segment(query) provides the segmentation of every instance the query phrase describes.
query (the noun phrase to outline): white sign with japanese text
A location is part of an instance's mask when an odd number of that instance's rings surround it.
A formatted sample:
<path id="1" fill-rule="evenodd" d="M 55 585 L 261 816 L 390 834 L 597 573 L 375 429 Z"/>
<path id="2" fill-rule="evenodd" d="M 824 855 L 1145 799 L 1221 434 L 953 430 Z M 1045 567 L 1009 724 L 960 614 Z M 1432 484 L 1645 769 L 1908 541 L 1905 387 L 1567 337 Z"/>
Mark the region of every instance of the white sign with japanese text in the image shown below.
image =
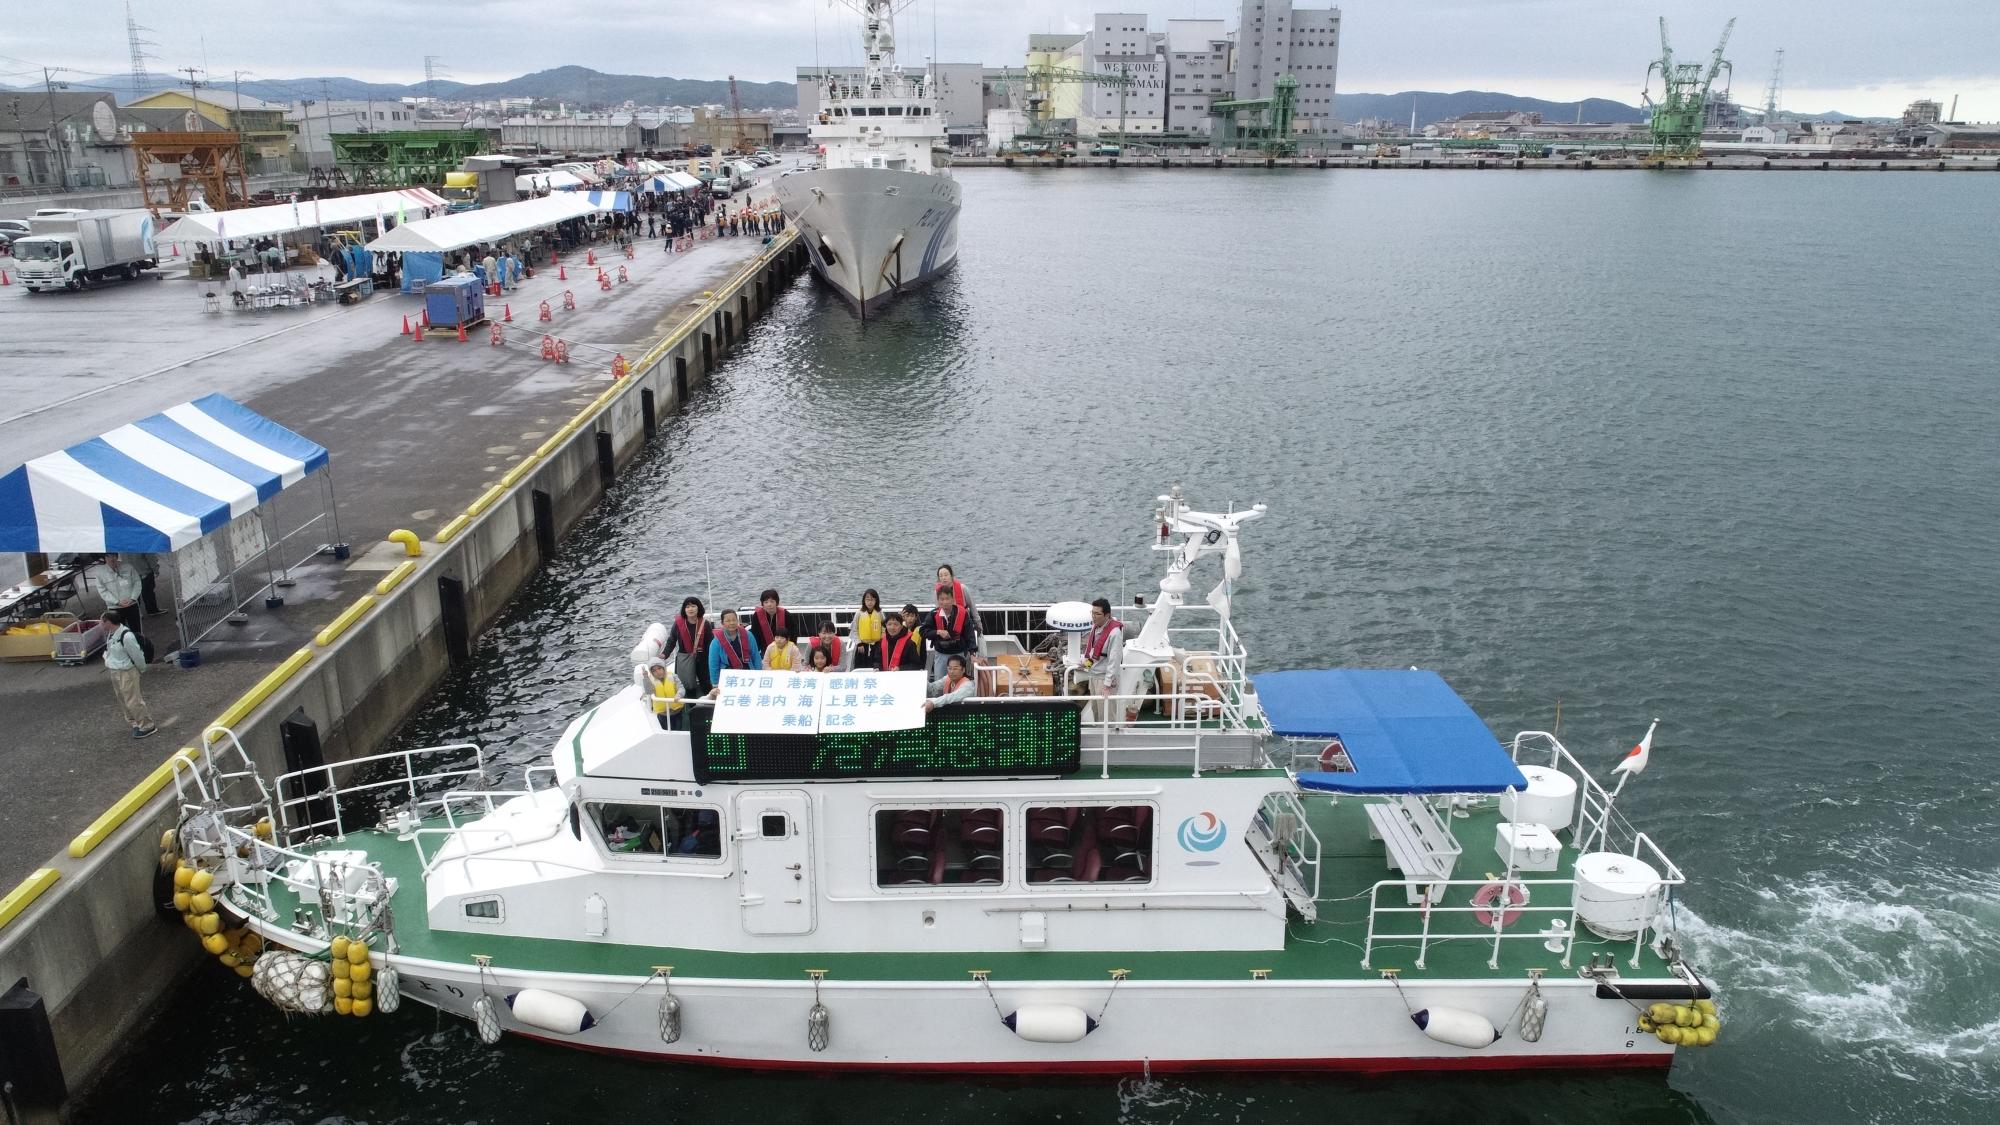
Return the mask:
<path id="1" fill-rule="evenodd" d="M 927 687 L 926 675 L 919 671 L 858 671 L 825 674 L 819 724 L 820 733 L 838 733 L 910 729 L 923 727 L 925 715 L 922 707 Z"/>
<path id="2" fill-rule="evenodd" d="M 806 672 L 727 670 L 721 674 L 715 714 L 711 729 L 718 733 L 740 734 L 812 733 L 816 729 L 822 676 Z"/>
<path id="3" fill-rule="evenodd" d="M 723 671 L 711 730 L 719 734 L 792 734 L 863 732 L 921 728 L 924 724 L 923 702 L 927 685 L 924 673 L 913 671 L 884 672 L 868 671 L 823 674 L 800 671 Z"/>

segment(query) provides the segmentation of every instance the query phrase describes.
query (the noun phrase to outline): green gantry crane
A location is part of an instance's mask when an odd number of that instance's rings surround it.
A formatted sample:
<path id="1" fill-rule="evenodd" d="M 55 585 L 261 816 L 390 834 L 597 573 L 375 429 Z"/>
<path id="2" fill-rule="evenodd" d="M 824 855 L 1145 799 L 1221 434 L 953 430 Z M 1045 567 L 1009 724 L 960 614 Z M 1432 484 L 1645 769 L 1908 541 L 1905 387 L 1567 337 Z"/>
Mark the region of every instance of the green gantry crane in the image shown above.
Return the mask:
<path id="1" fill-rule="evenodd" d="M 1026 131 L 1016 145 L 1037 146 L 1028 150 L 1052 151 L 1057 143 L 1076 140 L 1073 133 L 1057 133 L 1050 128 L 1049 119 L 1055 84 L 1063 83 L 1093 83 L 1117 88 L 1120 93 L 1120 135 L 1122 141 L 1124 128 L 1124 96 L 1135 80 L 1124 74 L 1103 74 L 1056 66 L 1043 65 L 1027 67 L 1020 77 Z M 1005 95 L 1007 79 L 1003 77 L 996 85 L 996 92 Z"/>
<path id="2" fill-rule="evenodd" d="M 1291 138 L 1298 81 L 1293 75 L 1285 74 L 1277 78 L 1273 85 L 1273 96 L 1268 98 L 1219 100 L 1210 103 L 1209 113 L 1216 118 L 1215 129 L 1216 146 L 1220 148 L 1242 147 L 1245 142 L 1254 141 L 1263 152 L 1272 156 L 1289 156 L 1296 152 L 1296 142 Z M 1235 118 L 1238 111 L 1252 114 L 1252 121 L 1239 127 Z"/>
<path id="3" fill-rule="evenodd" d="M 487 151 L 491 143 L 484 130 L 408 130 L 361 133 L 332 133 L 335 165 L 352 184 L 391 187 L 443 184 L 446 173 L 460 169 L 465 158 Z"/>
<path id="4" fill-rule="evenodd" d="M 1669 42 L 1666 18 L 1660 17 L 1662 57 L 1650 63 L 1642 96 L 1651 113 L 1652 158 L 1660 161 L 1694 159 L 1700 152 L 1700 140 L 1710 91 L 1719 73 L 1734 70 L 1723 54 L 1736 19 L 1730 18 L 1706 68 L 1700 62 L 1676 62 Z M 1652 94 L 1652 79 L 1655 72 L 1661 75 L 1662 87 L 1658 99 Z"/>

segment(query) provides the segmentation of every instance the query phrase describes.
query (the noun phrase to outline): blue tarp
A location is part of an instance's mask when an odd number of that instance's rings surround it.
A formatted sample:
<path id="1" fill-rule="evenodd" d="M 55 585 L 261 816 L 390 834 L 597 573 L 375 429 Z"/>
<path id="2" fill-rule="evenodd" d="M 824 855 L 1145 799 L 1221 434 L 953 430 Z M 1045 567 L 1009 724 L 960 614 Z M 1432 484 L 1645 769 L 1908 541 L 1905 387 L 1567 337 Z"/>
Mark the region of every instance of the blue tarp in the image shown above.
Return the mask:
<path id="1" fill-rule="evenodd" d="M 1525 787 L 1525 778 L 1481 719 L 1434 671 L 1413 669 L 1331 669 L 1267 673 L 1253 677 L 1259 700 L 1273 732 L 1284 737 L 1340 739 L 1355 769 L 1351 772 L 1307 772 L 1297 776 L 1302 788 L 1351 793 L 1478 793 Z"/>
<path id="2" fill-rule="evenodd" d="M 328 465 L 327 450 L 220 394 L 211 394 L 31 461 L 0 477 L 0 552 L 165 552 L 181 549 Z"/>

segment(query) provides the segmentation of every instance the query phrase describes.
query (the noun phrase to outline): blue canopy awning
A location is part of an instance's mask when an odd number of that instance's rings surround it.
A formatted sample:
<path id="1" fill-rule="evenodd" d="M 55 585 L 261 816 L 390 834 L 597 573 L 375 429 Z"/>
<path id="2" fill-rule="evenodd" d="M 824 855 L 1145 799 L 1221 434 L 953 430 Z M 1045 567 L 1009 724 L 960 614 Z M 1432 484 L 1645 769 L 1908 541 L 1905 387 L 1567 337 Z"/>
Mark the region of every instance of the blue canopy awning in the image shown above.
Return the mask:
<path id="1" fill-rule="evenodd" d="M 327 449 L 251 411 L 227 396 L 212 393 L 20 466 L 0 477 L 0 552 L 169 552 L 188 545 L 328 465 Z"/>
<path id="2" fill-rule="evenodd" d="M 1308 772 L 1297 775 L 1302 788 L 1351 793 L 1478 793 L 1525 787 L 1526 780 L 1485 724 L 1436 672 L 1414 669 L 1331 669 L 1266 673 L 1253 677 L 1260 703 L 1273 732 L 1284 737 L 1339 739 L 1355 769 L 1351 772 Z"/>

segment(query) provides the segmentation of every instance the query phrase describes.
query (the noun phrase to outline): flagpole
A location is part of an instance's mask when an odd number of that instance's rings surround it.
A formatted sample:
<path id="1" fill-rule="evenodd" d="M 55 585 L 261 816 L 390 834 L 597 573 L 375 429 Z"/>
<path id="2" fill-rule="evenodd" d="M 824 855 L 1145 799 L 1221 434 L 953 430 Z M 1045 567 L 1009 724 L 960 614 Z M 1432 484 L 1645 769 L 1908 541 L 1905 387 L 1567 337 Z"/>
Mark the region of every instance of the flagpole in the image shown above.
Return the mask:
<path id="1" fill-rule="evenodd" d="M 1616 802 L 1624 787 L 1634 775 L 1644 770 L 1649 757 L 1652 738 L 1661 720 L 1656 717 L 1652 721 L 1645 735 L 1632 751 L 1613 768 L 1620 776 L 1615 788 L 1608 794 L 1599 827 L 1597 844 L 1601 847 L 1608 843 L 1609 824 L 1614 812 Z"/>

